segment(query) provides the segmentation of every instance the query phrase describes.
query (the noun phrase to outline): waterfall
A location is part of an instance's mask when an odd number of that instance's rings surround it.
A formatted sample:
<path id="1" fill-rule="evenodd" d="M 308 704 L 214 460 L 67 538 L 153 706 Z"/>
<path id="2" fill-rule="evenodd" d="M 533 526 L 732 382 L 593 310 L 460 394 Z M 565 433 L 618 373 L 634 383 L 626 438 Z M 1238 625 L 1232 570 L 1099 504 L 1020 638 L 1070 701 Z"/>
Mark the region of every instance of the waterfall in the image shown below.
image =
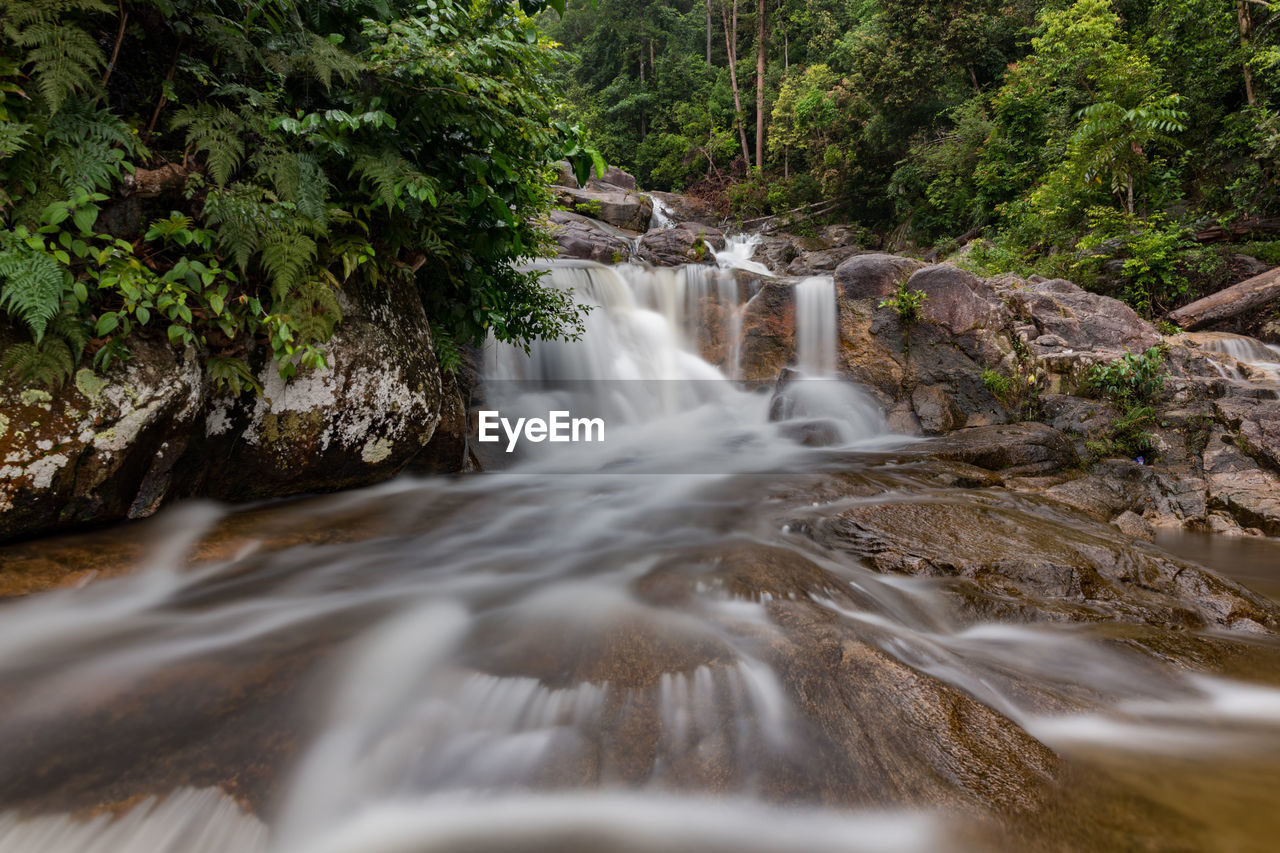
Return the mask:
<path id="1" fill-rule="evenodd" d="M 762 237 L 758 234 L 740 235 L 727 235 L 725 248 L 715 253 L 717 264 L 723 269 L 739 269 L 753 274 L 765 276 L 773 276 L 772 271 L 765 265 L 752 259 L 756 249 L 762 241 Z"/>
<path id="2" fill-rule="evenodd" d="M 652 204 L 652 210 L 651 229 L 664 229 L 673 227 L 677 224 L 670 207 L 661 199 L 656 196 L 651 195 L 647 196 Z"/>
<path id="3" fill-rule="evenodd" d="M 798 357 L 797 366 L 802 373 L 811 377 L 829 377 L 835 375 L 837 354 L 837 317 L 834 279 L 830 276 L 814 276 L 805 279 L 796 286 L 796 333 Z"/>

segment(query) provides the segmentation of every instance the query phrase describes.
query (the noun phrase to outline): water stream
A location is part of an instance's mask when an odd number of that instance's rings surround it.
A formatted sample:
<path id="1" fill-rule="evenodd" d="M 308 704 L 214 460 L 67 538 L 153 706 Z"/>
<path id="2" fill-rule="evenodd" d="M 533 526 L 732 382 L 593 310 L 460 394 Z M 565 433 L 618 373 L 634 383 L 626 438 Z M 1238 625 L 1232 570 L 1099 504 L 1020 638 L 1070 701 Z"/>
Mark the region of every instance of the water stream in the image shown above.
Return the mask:
<path id="1" fill-rule="evenodd" d="M 784 402 L 733 385 L 745 299 L 731 271 L 555 264 L 551 279 L 593 307 L 583 342 L 538 344 L 531 353 L 494 345 L 486 353 L 489 402 L 509 412 L 545 412 L 560 406 L 603 416 L 609 432 L 600 444 L 539 444 L 495 472 L 461 478 L 404 479 L 363 491 L 245 511 L 198 503 L 171 510 L 145 525 L 90 536 L 91 549 L 119 548 L 133 572 L 0 605 L 0 852 L 413 853 L 420 851 L 936 851 L 991 848 L 1004 834 L 947 791 L 975 783 L 927 748 L 948 720 L 913 718 L 912 690 L 969 697 L 1060 751 L 1137 756 L 1104 772 L 1083 757 L 1062 795 L 1067 822 L 1078 828 L 1104 775 L 1119 804 L 1135 794 L 1117 779 L 1172 756 L 1181 762 L 1231 754 L 1250 761 L 1280 745 L 1280 697 L 1272 644 L 1256 640 L 1262 675 L 1249 680 L 1162 664 L 1107 626 L 1011 623 L 965 619 L 932 579 L 881 574 L 806 537 L 796 522 L 868 500 L 988 501 L 964 489 L 943 489 L 862 391 L 836 379 L 836 296 L 829 276 L 797 284 L 798 380 Z M 874 674 L 840 703 L 816 702 L 813 691 L 851 687 L 804 667 L 833 655 L 828 641 L 797 645 L 797 625 L 814 632 L 847 631 L 844 649 L 910 680 L 882 695 Z M 1158 837 L 1168 813 L 1190 822 L 1181 791 L 1155 808 L 1102 822 Z M 797 424 L 837 422 L 837 439 L 817 448 L 797 439 Z M 843 713 L 866 729 L 843 754 L 832 750 Z M 1056 525 L 1052 512 L 1008 497 L 1002 511 Z M 719 259 L 739 269 L 751 253 L 738 242 Z M 834 481 L 858 486 L 843 496 L 823 491 Z M 1036 845 L 1056 849 L 1052 826 Z"/>

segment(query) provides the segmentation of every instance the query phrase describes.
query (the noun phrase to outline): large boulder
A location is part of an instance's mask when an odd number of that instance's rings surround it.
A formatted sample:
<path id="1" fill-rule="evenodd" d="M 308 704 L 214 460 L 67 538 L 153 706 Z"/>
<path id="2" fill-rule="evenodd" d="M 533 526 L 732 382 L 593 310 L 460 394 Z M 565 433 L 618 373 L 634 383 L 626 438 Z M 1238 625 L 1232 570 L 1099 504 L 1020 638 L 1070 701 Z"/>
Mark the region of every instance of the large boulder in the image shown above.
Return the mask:
<path id="1" fill-rule="evenodd" d="M 678 266 L 691 263 L 713 264 L 715 260 L 714 252 L 723 250 L 726 244 L 724 234 L 720 230 L 696 223 L 680 223 L 674 227 L 651 230 L 640 239 L 637 250 L 637 257 L 658 266 Z"/>
<path id="2" fill-rule="evenodd" d="M 996 332 L 1001 331 L 1010 319 L 1009 312 L 995 295 L 994 289 L 976 276 L 957 267 L 946 265 L 935 265 L 915 271 L 907 281 L 907 289 L 922 292 L 927 296 L 921 308 L 922 319 L 942 327 L 955 336 L 980 329 Z M 877 280 L 875 276 L 867 276 L 872 281 Z"/>
<path id="3" fill-rule="evenodd" d="M 802 276 L 832 274 L 842 262 L 862 251 L 856 246 L 836 246 L 812 251 L 801 251 L 788 265 L 786 269 L 787 274 L 793 276 Z"/>
<path id="4" fill-rule="evenodd" d="M 892 293 L 899 284 L 925 265 L 914 259 L 884 254 L 855 255 L 839 264 L 834 275 L 836 284 L 842 296 L 847 299 L 882 299 Z"/>
<path id="5" fill-rule="evenodd" d="M 557 257 L 562 258 L 590 260 L 605 264 L 622 263 L 630 258 L 632 244 L 624 237 L 611 231 L 601 223 L 582 215 L 560 210 L 553 210 L 550 215 L 551 231 L 559 246 Z"/>
<path id="6" fill-rule="evenodd" d="M 616 187 L 626 190 L 634 191 L 638 188 L 636 177 L 616 166 L 611 166 L 605 172 L 603 176 L 589 180 L 588 187 L 603 185 L 612 188 Z"/>
<path id="7" fill-rule="evenodd" d="M 563 187 L 557 188 L 560 204 L 576 213 L 602 221 L 617 228 L 635 232 L 645 232 L 649 227 L 652 215 L 652 201 L 645 196 L 625 189 L 597 185 L 598 189 L 578 189 Z"/>
<path id="8" fill-rule="evenodd" d="M 220 396 L 211 401 L 206 422 L 205 459 L 197 492 L 222 499 L 241 500 L 349 488 L 373 483 L 393 475 L 428 444 L 440 420 L 443 396 L 441 379 L 423 307 L 412 285 L 390 277 L 377 289 L 351 287 L 345 290 L 344 321 L 326 348 L 330 367 L 303 372 L 286 382 L 270 362 L 259 368 L 262 395 Z"/>
<path id="9" fill-rule="evenodd" d="M 79 370 L 73 382 L 54 392 L 22 387 L 0 375 L 0 540 L 30 536 L 88 524 L 150 515 L 173 490 L 175 465 L 183 455 L 202 407 L 202 371 L 193 353 L 179 354 L 166 344 L 140 340 L 133 346 L 133 358 L 100 377 L 87 369 Z"/>

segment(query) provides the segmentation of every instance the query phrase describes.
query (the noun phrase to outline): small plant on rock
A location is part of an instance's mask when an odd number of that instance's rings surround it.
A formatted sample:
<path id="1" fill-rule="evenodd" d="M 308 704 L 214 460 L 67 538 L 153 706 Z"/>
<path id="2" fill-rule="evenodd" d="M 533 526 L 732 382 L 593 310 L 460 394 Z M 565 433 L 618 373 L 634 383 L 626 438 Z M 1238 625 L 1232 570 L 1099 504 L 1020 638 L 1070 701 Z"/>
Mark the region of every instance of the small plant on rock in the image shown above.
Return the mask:
<path id="1" fill-rule="evenodd" d="M 926 293 L 922 290 L 909 288 L 907 281 L 901 281 L 891 295 L 879 303 L 879 307 L 888 307 L 895 310 L 903 326 L 907 328 L 920 320 L 923 304 L 928 298 Z"/>

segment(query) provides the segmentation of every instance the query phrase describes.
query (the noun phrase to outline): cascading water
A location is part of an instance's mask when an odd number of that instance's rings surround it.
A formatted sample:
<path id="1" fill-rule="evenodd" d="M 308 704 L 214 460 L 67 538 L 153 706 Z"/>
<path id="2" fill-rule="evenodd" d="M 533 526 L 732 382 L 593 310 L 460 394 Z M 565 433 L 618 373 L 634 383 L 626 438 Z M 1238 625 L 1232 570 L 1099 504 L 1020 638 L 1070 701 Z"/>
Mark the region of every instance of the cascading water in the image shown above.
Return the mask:
<path id="1" fill-rule="evenodd" d="M 726 235 L 726 247 L 714 254 L 718 265 L 721 269 L 739 269 L 757 275 L 772 276 L 772 272 L 766 265 L 754 260 L 754 254 L 763 238 L 758 234 Z"/>
<path id="2" fill-rule="evenodd" d="M 506 471 L 456 480 L 411 480 L 276 509 L 263 523 L 199 503 L 161 516 L 149 529 L 159 544 L 136 574 L 4 604 L 0 632 L 0 772 L 0 851 L 198 853 L 413 853 L 425 851 L 939 851 L 966 846 L 952 825 L 973 805 L 947 786 L 994 785 L 1011 801 L 1021 796 L 1008 765 L 936 753 L 931 738 L 997 712 L 1051 743 L 1157 744 L 1193 731 L 1214 749 L 1211 727 L 1274 726 L 1280 719 L 1280 691 L 1168 671 L 1113 637 L 1052 625 L 993 624 L 959 617 L 934 580 L 877 573 L 806 538 L 803 528 L 845 508 L 934 488 L 936 473 L 911 468 L 867 396 L 834 378 L 838 327 L 831 279 L 810 279 L 795 287 L 801 373 L 821 378 L 780 413 L 768 395 L 739 390 L 700 354 L 716 345 L 703 331 L 714 314 L 722 336 L 735 336 L 742 294 L 717 272 L 554 264 L 550 279 L 593 306 L 584 341 L 487 350 L 487 404 L 537 411 L 560 404 L 607 413 L 610 439 L 598 446 L 549 446 Z M 795 422 L 824 416 L 842 424 L 839 446 L 808 447 L 795 439 Z M 951 489 L 931 502 L 981 500 L 1008 513 L 1033 511 L 1032 505 Z M 944 709 L 929 719 L 919 697 L 942 690 Z M 1017 737 L 1002 730 L 974 749 L 999 750 Z"/>

